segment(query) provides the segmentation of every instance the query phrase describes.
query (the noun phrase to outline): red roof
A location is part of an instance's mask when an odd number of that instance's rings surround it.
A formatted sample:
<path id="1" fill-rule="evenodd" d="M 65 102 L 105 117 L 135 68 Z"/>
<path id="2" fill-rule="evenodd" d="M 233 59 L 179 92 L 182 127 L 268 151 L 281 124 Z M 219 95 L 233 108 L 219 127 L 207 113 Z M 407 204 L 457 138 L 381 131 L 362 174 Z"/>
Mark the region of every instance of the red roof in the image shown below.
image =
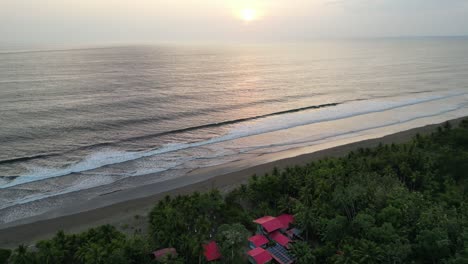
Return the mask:
<path id="1" fill-rule="evenodd" d="M 204 251 L 204 256 L 206 257 L 207 261 L 213 261 L 221 258 L 221 254 L 218 246 L 215 241 L 212 241 L 207 244 L 203 245 Z"/>
<path id="2" fill-rule="evenodd" d="M 260 234 L 257 234 L 257 235 L 250 237 L 251 238 L 247 239 L 255 245 L 255 247 L 260 247 L 268 243 L 269 241 L 266 237 Z"/>
<path id="3" fill-rule="evenodd" d="M 281 228 L 282 228 L 282 224 L 281 223 L 277 218 L 270 216 L 265 216 L 263 217 L 255 220 L 252 222 L 259 224 L 269 233 Z"/>
<path id="4" fill-rule="evenodd" d="M 154 258 L 155 256 L 156 260 L 160 260 L 164 257 L 168 255 L 178 256 L 175 248 L 164 248 L 166 249 L 161 249 L 153 252 Z"/>
<path id="5" fill-rule="evenodd" d="M 265 224 L 263 223 L 273 220 L 271 219 L 275 219 L 275 217 L 269 216 L 266 216 L 259 218 L 253 221 L 254 223 L 261 224 Z"/>
<path id="6" fill-rule="evenodd" d="M 255 249 L 248 251 L 247 254 L 254 259 L 257 264 L 263 264 L 268 262 L 272 260 L 272 259 L 271 255 L 267 251 L 262 248 L 255 248 Z"/>
<path id="7" fill-rule="evenodd" d="M 291 241 L 288 237 L 284 236 L 281 232 L 277 231 L 274 232 L 270 234 L 270 238 L 275 241 L 279 244 L 285 247 L 287 247 L 287 246 Z"/>
<path id="8" fill-rule="evenodd" d="M 283 230 L 284 229 L 288 229 L 290 224 L 290 223 L 294 222 L 294 216 L 289 214 L 283 214 L 277 217 L 276 218 L 281 222 Z"/>

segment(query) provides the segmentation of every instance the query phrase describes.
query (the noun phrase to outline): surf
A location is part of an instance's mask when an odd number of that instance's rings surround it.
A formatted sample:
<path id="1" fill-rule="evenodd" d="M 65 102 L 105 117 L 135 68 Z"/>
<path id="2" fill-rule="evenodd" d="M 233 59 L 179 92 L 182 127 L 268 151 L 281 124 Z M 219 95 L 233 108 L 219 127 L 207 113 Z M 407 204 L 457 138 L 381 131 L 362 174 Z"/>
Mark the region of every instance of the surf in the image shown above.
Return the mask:
<path id="1" fill-rule="evenodd" d="M 33 167 L 29 168 L 29 173 L 20 175 L 8 183 L 0 186 L 0 189 L 7 188 L 31 182 L 83 172 L 117 164 L 136 160 L 147 157 L 223 142 L 251 136 L 283 130 L 301 126 L 344 119 L 367 114 L 382 112 L 404 107 L 446 99 L 454 97 L 467 95 L 468 93 L 454 93 L 445 95 L 436 95 L 418 98 L 419 99 L 406 98 L 395 101 L 357 101 L 335 105 L 330 110 L 331 104 L 324 105 L 278 112 L 266 115 L 217 123 L 196 127 L 189 128 L 190 130 L 178 130 L 179 133 L 196 129 L 207 128 L 215 126 L 234 125 L 226 135 L 199 142 L 167 144 L 159 148 L 147 151 L 135 152 L 119 151 L 110 149 L 93 153 L 80 161 L 63 167 L 64 168 Z"/>

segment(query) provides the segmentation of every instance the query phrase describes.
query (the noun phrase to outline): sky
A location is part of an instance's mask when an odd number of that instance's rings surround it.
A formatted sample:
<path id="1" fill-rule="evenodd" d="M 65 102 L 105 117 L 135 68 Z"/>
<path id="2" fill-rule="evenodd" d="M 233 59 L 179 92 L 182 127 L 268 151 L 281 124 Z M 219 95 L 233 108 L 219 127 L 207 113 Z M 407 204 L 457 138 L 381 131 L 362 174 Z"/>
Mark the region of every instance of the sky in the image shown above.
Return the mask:
<path id="1" fill-rule="evenodd" d="M 229 0 L 0 0 L 0 44 L 61 44 L 118 43 L 175 42 L 264 42 L 301 41 L 320 38 L 343 38 L 421 36 L 453 36 L 468 35 L 468 0 Z"/>

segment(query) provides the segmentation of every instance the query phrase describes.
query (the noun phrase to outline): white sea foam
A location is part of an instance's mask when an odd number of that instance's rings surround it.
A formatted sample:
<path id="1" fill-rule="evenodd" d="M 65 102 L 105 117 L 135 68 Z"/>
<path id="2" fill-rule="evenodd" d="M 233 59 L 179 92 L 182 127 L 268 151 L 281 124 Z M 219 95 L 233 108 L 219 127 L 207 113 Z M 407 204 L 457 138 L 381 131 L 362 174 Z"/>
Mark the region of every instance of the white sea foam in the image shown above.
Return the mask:
<path id="1" fill-rule="evenodd" d="M 112 177 L 108 176 L 101 175 L 98 177 L 89 177 L 82 179 L 77 183 L 71 186 L 51 192 L 41 193 L 40 194 L 36 193 L 31 195 L 27 195 L 19 199 L 12 201 L 3 203 L 0 205 L 0 209 L 8 208 L 8 207 L 19 204 L 23 204 L 59 195 L 81 190 L 112 183 L 113 181 Z"/>
<path id="2" fill-rule="evenodd" d="M 441 100 L 459 96 L 467 95 L 468 93 L 457 93 L 457 94 L 422 96 L 415 98 L 401 98 L 392 100 L 388 98 L 384 100 L 364 101 L 360 101 L 342 104 L 331 108 L 323 108 L 314 110 L 295 113 L 288 115 L 273 116 L 269 118 L 266 118 L 254 123 L 250 123 L 242 124 L 232 130 L 231 133 L 238 134 L 244 134 L 248 133 L 255 134 L 266 133 L 290 128 L 300 126 L 349 118 L 362 115 L 387 111 L 399 108 Z"/>
<path id="3" fill-rule="evenodd" d="M 166 171 L 173 168 L 183 169 L 210 166 L 225 163 L 232 159 L 236 153 L 250 153 L 257 150 L 263 149 L 261 153 L 268 153 L 272 151 L 281 151 L 297 147 L 309 146 L 330 140 L 346 137 L 353 137 L 365 131 L 369 130 L 401 124 L 416 120 L 444 115 L 463 109 L 467 109 L 467 102 L 454 105 L 444 105 L 437 109 L 433 109 L 426 114 L 426 111 L 420 112 L 408 117 L 404 117 L 379 123 L 379 124 L 363 126 L 359 129 L 355 129 L 338 132 L 333 132 L 322 134 L 318 137 L 307 138 L 303 140 L 289 140 L 276 144 L 271 144 L 262 146 L 239 149 L 236 151 L 230 151 L 230 155 L 225 153 L 225 149 L 219 149 L 220 153 L 213 153 L 206 162 L 191 164 L 200 157 L 186 156 L 181 157 L 175 161 L 166 156 L 162 159 L 157 158 L 155 162 L 150 160 L 143 159 L 134 164 L 135 171 L 128 172 L 128 176 L 137 176 Z M 58 195 L 62 195 L 70 192 L 77 191 L 111 183 L 114 181 L 111 177 L 98 174 L 95 176 L 88 176 L 82 179 L 79 179 L 77 184 L 52 192 L 33 194 L 20 199 L 8 202 L 0 206 L 0 209 L 8 207 L 13 205 L 26 203 Z M 180 177 L 183 174 L 177 173 Z M 175 176 L 171 173 L 171 178 Z M 277 147 L 285 147 L 280 149 Z M 163 178 L 158 180 L 165 180 Z"/>
<path id="4" fill-rule="evenodd" d="M 293 148 L 299 146 L 306 146 L 331 139 L 355 135 L 365 131 L 381 128 L 388 127 L 413 121 L 420 119 L 433 117 L 442 115 L 457 111 L 468 107 L 468 103 L 462 103 L 457 105 L 451 106 L 444 106 L 436 111 L 429 114 L 419 115 L 406 118 L 399 119 L 395 121 L 390 121 L 381 123 L 377 125 L 363 126 L 358 129 L 348 130 L 338 133 L 334 131 L 312 139 L 308 138 L 304 140 L 295 140 L 295 139 L 282 142 L 277 144 L 273 144 L 258 146 L 244 148 L 238 151 L 243 152 L 250 152 L 258 150 L 262 150 L 262 153 L 276 152 L 276 147 L 288 147 L 285 149 Z M 274 149 L 271 151 L 265 151 L 265 149 Z"/>
<path id="5" fill-rule="evenodd" d="M 107 150 L 91 154 L 81 161 L 62 168 L 33 167 L 29 168 L 29 173 L 25 174 L 6 184 L 0 185 L 0 189 L 2 189 L 49 178 L 62 176 L 70 174 L 93 170 L 102 167 L 166 153 L 237 139 L 245 137 L 267 133 L 305 125 L 349 118 L 356 116 L 391 110 L 404 107 L 447 99 L 459 96 L 466 96 L 468 93 L 460 93 L 421 95 L 410 98 L 393 98 L 381 99 L 370 101 L 359 101 L 342 104 L 334 107 L 318 109 L 269 117 L 236 125 L 231 130 L 228 134 L 201 142 L 189 143 L 169 144 L 155 150 L 136 152 L 129 152 L 113 150 Z M 151 168 L 143 171 L 159 172 L 167 169 L 167 165 L 160 168 Z M 132 173 L 128 176 L 134 176 L 141 175 L 140 173 Z"/>

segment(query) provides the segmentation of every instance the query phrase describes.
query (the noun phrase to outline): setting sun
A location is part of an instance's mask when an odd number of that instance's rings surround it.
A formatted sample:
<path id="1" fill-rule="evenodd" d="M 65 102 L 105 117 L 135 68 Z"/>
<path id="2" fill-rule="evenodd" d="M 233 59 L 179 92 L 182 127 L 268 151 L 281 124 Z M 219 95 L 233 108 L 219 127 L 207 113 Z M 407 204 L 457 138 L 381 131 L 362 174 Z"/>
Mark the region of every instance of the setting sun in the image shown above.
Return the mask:
<path id="1" fill-rule="evenodd" d="M 249 22 L 255 20 L 257 18 L 257 14 L 256 10 L 250 8 L 246 8 L 246 9 L 241 10 L 241 19 L 247 22 Z"/>

